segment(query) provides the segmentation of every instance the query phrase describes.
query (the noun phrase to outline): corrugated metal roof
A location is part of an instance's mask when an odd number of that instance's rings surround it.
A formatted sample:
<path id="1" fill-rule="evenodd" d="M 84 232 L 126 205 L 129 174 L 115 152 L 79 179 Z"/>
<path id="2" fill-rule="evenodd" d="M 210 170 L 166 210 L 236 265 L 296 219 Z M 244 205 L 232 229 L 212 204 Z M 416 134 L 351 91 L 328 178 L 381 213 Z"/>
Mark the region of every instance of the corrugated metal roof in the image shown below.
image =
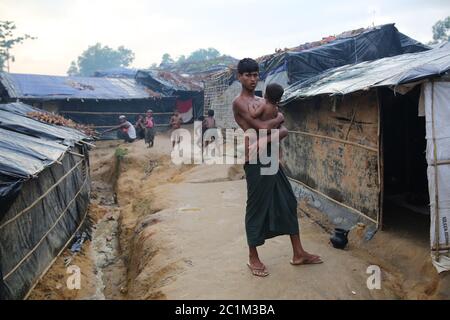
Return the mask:
<path id="1" fill-rule="evenodd" d="M 57 100 L 64 99 L 95 99 L 102 100 L 137 99 L 145 99 L 153 97 L 152 93 L 147 91 L 145 87 L 138 84 L 134 79 L 130 79 L 83 77 L 73 77 L 42 75 L 5 73 L 0 73 L 0 82 L 5 88 L 10 98 L 27 99 Z"/>
<path id="2" fill-rule="evenodd" d="M 296 83 L 286 89 L 280 105 L 285 105 L 294 100 L 327 94 L 328 95 L 342 95 L 361 90 L 365 90 L 372 87 L 391 86 L 412 82 L 432 76 L 441 75 L 450 70 L 450 42 L 435 49 L 418 53 L 407 54 L 376 60 L 375 61 L 343 66 L 326 71 L 312 78 L 305 81 Z"/>

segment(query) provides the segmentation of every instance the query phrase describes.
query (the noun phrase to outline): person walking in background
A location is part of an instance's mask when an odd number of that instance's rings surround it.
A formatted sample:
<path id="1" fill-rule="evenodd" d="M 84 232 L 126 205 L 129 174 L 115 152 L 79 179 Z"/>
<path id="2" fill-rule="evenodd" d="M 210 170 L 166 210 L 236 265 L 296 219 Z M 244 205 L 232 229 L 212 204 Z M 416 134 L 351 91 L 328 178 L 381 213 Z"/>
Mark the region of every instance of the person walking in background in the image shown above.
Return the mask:
<path id="1" fill-rule="evenodd" d="M 151 109 L 147 110 L 147 111 L 144 123 L 145 123 L 145 143 L 148 144 L 148 148 L 153 147 L 154 143 L 155 131 L 155 124 L 153 116 L 153 111 Z"/>

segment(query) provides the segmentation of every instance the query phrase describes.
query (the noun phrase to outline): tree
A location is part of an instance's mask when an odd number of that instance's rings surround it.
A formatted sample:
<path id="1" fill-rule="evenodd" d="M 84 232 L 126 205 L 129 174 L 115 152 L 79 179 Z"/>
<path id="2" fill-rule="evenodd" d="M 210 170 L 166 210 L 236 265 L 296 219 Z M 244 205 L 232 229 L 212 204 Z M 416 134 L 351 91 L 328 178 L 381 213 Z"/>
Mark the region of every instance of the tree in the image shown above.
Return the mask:
<path id="1" fill-rule="evenodd" d="M 211 48 L 207 48 L 209 49 L 199 49 L 191 53 L 187 59 L 185 59 L 189 62 L 196 62 L 213 59 L 220 57 L 220 53 L 217 49 Z"/>
<path id="2" fill-rule="evenodd" d="M 87 48 L 77 59 L 77 64 L 73 60 L 70 67 L 67 72 L 69 75 L 92 76 L 96 71 L 122 67 L 128 67 L 133 61 L 135 56 L 133 51 L 122 46 L 119 46 L 116 50 L 106 46 L 102 46 L 99 42 L 94 45 Z"/>
<path id="3" fill-rule="evenodd" d="M 432 28 L 433 32 L 433 37 L 434 43 L 436 43 L 450 41 L 450 16 L 449 16 L 445 18 L 445 19 L 437 21 L 433 26 Z"/>
<path id="4" fill-rule="evenodd" d="M 163 53 L 162 60 L 160 66 L 165 66 L 173 64 L 175 61 L 171 58 L 170 54 L 166 53 L 164 55 Z"/>
<path id="5" fill-rule="evenodd" d="M 74 76 L 79 75 L 79 70 L 77 65 L 75 61 L 72 61 L 70 67 L 67 72 L 68 75 L 70 76 Z"/>
<path id="6" fill-rule="evenodd" d="M 185 55 L 181 55 L 177 60 L 177 63 L 180 64 L 186 62 L 186 58 Z"/>
<path id="7" fill-rule="evenodd" d="M 16 44 L 21 44 L 24 40 L 29 39 L 36 39 L 36 37 L 33 37 L 27 34 L 20 36 L 14 36 L 14 31 L 16 28 L 15 23 L 11 21 L 0 21 L 0 71 L 4 71 L 5 67 L 9 73 L 9 61 L 14 62 L 14 56 L 10 52 Z"/>

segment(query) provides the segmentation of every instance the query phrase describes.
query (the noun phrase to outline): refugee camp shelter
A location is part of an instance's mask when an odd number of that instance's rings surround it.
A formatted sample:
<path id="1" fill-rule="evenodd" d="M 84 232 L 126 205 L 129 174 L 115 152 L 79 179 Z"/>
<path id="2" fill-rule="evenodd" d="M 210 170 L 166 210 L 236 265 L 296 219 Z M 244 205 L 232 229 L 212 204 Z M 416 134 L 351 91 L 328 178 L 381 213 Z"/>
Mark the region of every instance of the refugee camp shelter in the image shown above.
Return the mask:
<path id="1" fill-rule="evenodd" d="M 118 78 L 125 78 L 134 79 L 138 70 L 136 69 L 131 68 L 117 67 L 119 68 L 114 68 L 103 70 L 99 70 L 95 72 L 92 76 L 95 77 Z"/>
<path id="2" fill-rule="evenodd" d="M 83 228 L 88 211 L 90 187 L 88 146 L 88 137 L 75 129 L 52 125 L 32 119 L 27 114 L 38 110 L 22 103 L 12 103 L 10 104 L 0 104 L 0 299 L 21 299 L 26 297 L 42 276 L 49 268 L 54 260 Z"/>
<path id="3" fill-rule="evenodd" d="M 318 211 L 328 216 L 329 220 L 336 226 L 349 229 L 360 223 L 366 226 L 366 238 L 370 239 L 374 232 L 392 223 L 412 226 L 416 224 L 431 230 L 430 238 L 433 262 L 438 271 L 450 270 L 450 241 L 448 225 L 450 213 L 450 79 L 447 74 L 450 69 L 450 43 L 429 51 L 401 55 L 332 69 L 310 79 L 287 87 L 281 103 L 285 114 L 285 124 L 290 133 L 282 144 L 287 173 L 301 204 L 313 211 Z M 400 215 L 400 210 L 388 210 L 391 205 L 409 209 Z"/>
<path id="4" fill-rule="evenodd" d="M 430 48 L 408 37 L 397 30 L 394 24 L 387 24 L 378 26 L 344 32 L 336 36 L 330 36 L 312 43 L 306 43 L 292 49 L 279 50 L 273 54 L 264 56 L 256 59 L 260 66 L 260 81 L 256 90 L 258 95 L 262 96 L 267 85 L 271 83 L 277 83 L 285 87 L 300 81 L 304 81 L 329 69 L 345 65 L 359 63 L 365 61 L 371 61 L 386 57 L 394 56 L 406 53 L 428 51 Z M 225 128 L 237 128 L 231 108 L 231 102 L 240 92 L 241 86 L 237 79 L 235 70 L 228 70 L 211 76 L 205 84 L 205 109 L 215 109 L 217 124 Z"/>
<path id="5" fill-rule="evenodd" d="M 136 81 L 153 91 L 162 93 L 163 95 L 168 96 L 175 97 L 176 101 L 176 108 L 180 113 L 184 123 L 191 122 L 203 114 L 204 103 L 203 88 L 203 83 L 199 78 L 188 75 L 182 75 L 166 71 L 154 70 L 139 70 L 136 75 Z"/>
<path id="6" fill-rule="evenodd" d="M 156 126 L 161 127 L 167 127 L 176 104 L 176 98 L 155 92 L 137 83 L 134 79 L 120 78 L 85 77 L 72 77 L 41 75 L 5 73 L 0 73 L 0 95 L 3 101 L 9 102 L 22 101 L 44 110 L 57 113 L 80 123 L 92 125 L 99 131 L 118 125 L 118 119 L 119 115 L 125 115 L 130 122 L 134 123 L 138 114 L 143 114 L 149 109 L 153 109 Z M 103 137 L 115 138 L 115 132 Z"/>

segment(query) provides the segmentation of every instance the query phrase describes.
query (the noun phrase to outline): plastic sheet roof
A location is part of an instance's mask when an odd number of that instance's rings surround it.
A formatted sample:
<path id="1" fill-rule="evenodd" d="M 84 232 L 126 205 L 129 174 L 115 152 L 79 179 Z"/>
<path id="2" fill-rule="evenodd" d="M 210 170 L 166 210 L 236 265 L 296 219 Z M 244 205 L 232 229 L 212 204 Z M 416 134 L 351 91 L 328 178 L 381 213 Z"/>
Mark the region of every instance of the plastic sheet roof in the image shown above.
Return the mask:
<path id="1" fill-rule="evenodd" d="M 53 100 L 68 99 L 85 99 L 110 100 L 145 99 L 153 97 L 144 87 L 140 85 L 133 79 L 116 78 L 72 77 L 26 74 L 0 73 L 0 82 L 5 88 L 10 98 L 27 99 Z"/>
<path id="2" fill-rule="evenodd" d="M 47 124 L 33 119 L 26 116 L 26 113 L 32 111 L 42 111 L 26 105 L 22 103 L 14 103 L 10 104 L 0 104 L 0 173 L 5 176 L 24 179 L 32 177 L 59 159 L 74 143 L 88 138 L 86 135 L 74 129 L 65 127 Z"/>
<path id="3" fill-rule="evenodd" d="M 366 90 L 372 87 L 390 86 L 394 86 L 420 80 L 428 77 L 441 75 L 450 70 L 450 42 L 437 48 L 428 51 L 401 55 L 377 60 L 370 62 L 364 62 L 357 64 L 343 66 L 326 71 L 312 78 L 305 81 L 296 83 L 286 89 L 280 104 L 285 105 L 294 100 L 307 98 L 319 95 L 342 95 L 361 90 Z"/>
<path id="4" fill-rule="evenodd" d="M 330 37 L 322 42 L 318 42 L 313 46 L 302 46 L 295 48 L 291 51 L 284 52 L 274 55 L 272 58 L 260 61 L 260 66 L 261 78 L 264 79 L 269 75 L 283 71 L 287 71 L 290 84 L 300 81 L 304 81 L 330 69 L 350 64 L 360 63 L 366 61 L 372 61 L 383 58 L 395 56 L 407 53 L 421 52 L 429 50 L 431 48 L 421 44 L 415 40 L 401 34 L 393 24 L 388 24 L 366 29 L 359 33 L 354 34 L 350 32 L 347 36 Z"/>
<path id="5" fill-rule="evenodd" d="M 120 68 L 115 68 L 103 70 L 99 70 L 95 72 L 93 76 L 96 77 L 118 78 L 127 78 L 134 79 L 138 70 L 136 69 L 127 68 L 119 67 Z"/>
<path id="6" fill-rule="evenodd" d="M 160 92 L 164 94 L 169 96 L 181 91 L 182 92 L 187 92 L 192 91 L 199 92 L 203 90 L 203 83 L 194 77 L 184 76 L 174 73 L 166 71 L 148 70 L 139 70 L 136 75 L 136 78 L 138 82 L 143 84 L 156 92 Z"/>

